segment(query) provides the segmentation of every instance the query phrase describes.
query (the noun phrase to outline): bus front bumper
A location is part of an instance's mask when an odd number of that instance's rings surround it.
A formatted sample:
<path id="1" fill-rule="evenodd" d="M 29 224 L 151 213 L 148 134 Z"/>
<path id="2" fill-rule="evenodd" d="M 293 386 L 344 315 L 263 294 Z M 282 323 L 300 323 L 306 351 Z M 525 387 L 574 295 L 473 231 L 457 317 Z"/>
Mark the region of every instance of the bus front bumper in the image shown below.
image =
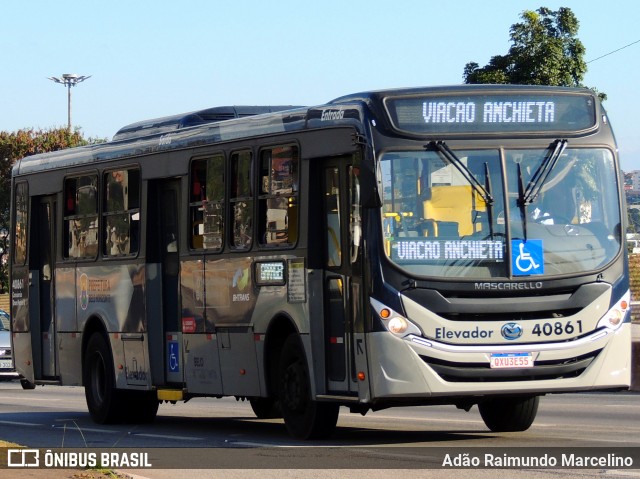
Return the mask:
<path id="1" fill-rule="evenodd" d="M 625 322 L 617 331 L 601 330 L 574 341 L 509 346 L 473 345 L 460 346 L 442 343 L 411 335 L 401 338 L 385 332 L 373 333 L 369 336 L 371 394 L 374 401 L 378 399 L 483 395 L 546 393 L 629 388 L 631 380 L 631 325 Z M 533 365 L 528 367 L 491 368 L 491 358 L 492 354 L 528 354 L 533 360 Z"/>

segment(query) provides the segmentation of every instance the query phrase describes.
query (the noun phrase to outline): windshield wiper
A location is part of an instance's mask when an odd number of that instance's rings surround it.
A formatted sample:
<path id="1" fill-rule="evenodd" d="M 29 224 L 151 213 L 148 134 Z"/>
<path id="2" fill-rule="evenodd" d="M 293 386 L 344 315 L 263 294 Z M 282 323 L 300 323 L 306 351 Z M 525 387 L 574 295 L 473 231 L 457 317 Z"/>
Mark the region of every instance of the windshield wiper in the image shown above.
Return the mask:
<path id="1" fill-rule="evenodd" d="M 527 229 L 526 206 L 524 199 L 525 195 L 524 188 L 522 173 L 521 165 L 519 162 L 517 165 L 518 187 L 518 205 L 520 209 L 521 221 L 522 221 L 523 235 L 525 242 L 527 239 Z"/>
<path id="2" fill-rule="evenodd" d="M 519 194 L 519 202 L 522 208 L 534 202 L 540 193 L 542 188 L 555 165 L 567 146 L 567 139 L 556 140 L 554 150 L 551 155 L 547 156 L 531 178 L 525 191 L 520 191 Z M 519 180 L 522 185 L 522 180 L 521 171 L 518 170 Z M 519 187 L 522 190 L 522 186 Z"/>
<path id="3" fill-rule="evenodd" d="M 490 237 L 492 240 L 494 236 L 493 213 L 493 207 L 492 203 L 487 202 L 487 217 L 489 228 Z M 485 189 L 489 197 L 492 198 L 492 187 L 488 162 L 484 162 L 485 170 Z"/>
<path id="4" fill-rule="evenodd" d="M 477 193 L 482 197 L 486 204 L 491 205 L 495 201 L 490 193 L 475 177 L 465 164 L 455 154 L 444 141 L 433 141 L 427 146 L 432 146 L 440 152 L 462 175 L 472 186 Z"/>

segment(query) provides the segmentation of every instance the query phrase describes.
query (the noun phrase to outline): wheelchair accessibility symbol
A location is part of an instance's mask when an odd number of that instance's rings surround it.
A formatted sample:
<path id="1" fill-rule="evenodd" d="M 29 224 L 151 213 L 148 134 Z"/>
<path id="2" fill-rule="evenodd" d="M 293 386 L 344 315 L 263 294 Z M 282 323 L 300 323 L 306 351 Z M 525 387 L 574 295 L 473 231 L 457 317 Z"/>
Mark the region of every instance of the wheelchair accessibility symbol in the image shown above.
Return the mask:
<path id="1" fill-rule="evenodd" d="M 167 359 L 169 368 L 169 372 L 175 373 L 176 372 L 180 372 L 179 359 L 179 346 L 178 342 L 172 341 L 168 343 L 168 352 Z"/>
<path id="2" fill-rule="evenodd" d="M 512 240 L 511 244 L 512 274 L 516 276 L 533 275 L 537 275 L 544 274 L 544 261 L 542 240 L 529 240 L 525 241 L 519 240 Z"/>

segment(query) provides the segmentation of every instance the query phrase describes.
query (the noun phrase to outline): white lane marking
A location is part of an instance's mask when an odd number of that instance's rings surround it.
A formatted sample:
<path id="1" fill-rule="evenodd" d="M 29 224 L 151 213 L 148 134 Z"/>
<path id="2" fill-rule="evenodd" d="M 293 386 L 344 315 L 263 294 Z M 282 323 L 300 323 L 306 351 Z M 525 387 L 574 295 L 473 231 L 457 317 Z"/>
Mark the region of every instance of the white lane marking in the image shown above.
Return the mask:
<path id="1" fill-rule="evenodd" d="M 301 447 L 299 446 L 289 446 L 264 442 L 264 443 L 257 442 L 241 441 L 225 441 L 225 443 L 231 444 L 235 446 L 256 447 Z"/>
<path id="2" fill-rule="evenodd" d="M 57 402 L 61 401 L 61 399 L 49 398 L 43 398 L 29 397 L 29 401 L 42 401 L 53 402 Z M 13 400 L 13 401 L 22 405 L 21 400 L 22 399 L 14 396 L 0 396 L 0 400 Z"/>
<path id="3" fill-rule="evenodd" d="M 23 426 L 44 426 L 44 424 L 30 423 L 24 422 L 12 421 L 0 420 L 0 424 L 12 425 Z"/>
<path id="4" fill-rule="evenodd" d="M 158 438 L 163 439 L 180 440 L 195 441 L 200 440 L 204 440 L 204 438 L 196 437 L 183 436 L 167 435 L 156 434 L 142 433 L 134 433 L 136 432 L 130 434 L 141 437 Z"/>
<path id="5" fill-rule="evenodd" d="M 77 425 L 69 423 L 65 425 L 54 425 L 53 428 L 56 429 L 64 429 L 68 431 L 88 432 L 103 433 L 115 433 L 120 431 L 113 430 L 109 430 L 93 428 L 79 427 Z"/>

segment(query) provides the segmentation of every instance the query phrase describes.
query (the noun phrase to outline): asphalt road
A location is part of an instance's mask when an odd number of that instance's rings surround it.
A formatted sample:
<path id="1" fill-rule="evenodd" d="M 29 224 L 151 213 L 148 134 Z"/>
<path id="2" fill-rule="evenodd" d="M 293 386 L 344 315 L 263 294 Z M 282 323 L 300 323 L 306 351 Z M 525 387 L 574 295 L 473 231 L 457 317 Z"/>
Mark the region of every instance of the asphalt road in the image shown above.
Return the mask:
<path id="1" fill-rule="evenodd" d="M 451 458 L 488 452 L 494 455 L 510 455 L 523 451 L 539 457 L 549 451 L 574 451 L 578 448 L 596 447 L 599 453 L 620 455 L 629 451 L 640 454 L 640 393 L 607 393 L 552 395 L 543 397 L 536 421 L 530 430 L 522 433 L 495 434 L 487 431 L 475 407 L 469 413 L 450 407 L 420 407 L 391 409 L 361 416 L 342 411 L 335 435 L 328 441 L 302 443 L 289 439 L 281 420 L 256 420 L 248 404 L 231 399 L 195 399 L 186 403 L 161 405 L 157 421 L 148 425 L 97 425 L 92 423 L 86 410 L 82 388 L 47 386 L 24 392 L 16 382 L 0 383 L 0 438 L 34 448 L 67 448 L 101 452 L 125 448 L 129 451 L 150 451 L 150 461 L 165 467 L 175 462 L 181 469 L 120 469 L 151 479 L 215 477 L 315 477 L 397 477 L 397 470 L 404 470 L 402 478 L 419 477 L 479 477 L 556 477 L 640 477 L 640 470 L 609 467 L 580 470 L 534 468 L 528 471 L 508 469 L 473 469 L 473 473 L 448 469 L 428 469 L 441 466 L 446 453 Z"/>

